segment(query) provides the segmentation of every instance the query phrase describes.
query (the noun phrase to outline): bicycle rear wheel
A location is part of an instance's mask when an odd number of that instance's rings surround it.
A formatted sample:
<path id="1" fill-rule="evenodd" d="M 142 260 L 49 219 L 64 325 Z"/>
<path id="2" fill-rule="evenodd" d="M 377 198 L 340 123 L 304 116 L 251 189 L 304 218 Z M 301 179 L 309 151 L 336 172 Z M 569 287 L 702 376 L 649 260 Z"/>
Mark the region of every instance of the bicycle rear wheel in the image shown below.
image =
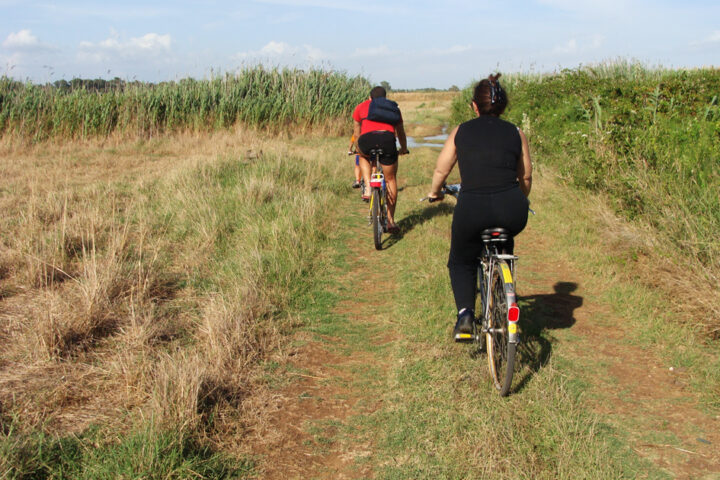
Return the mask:
<path id="1" fill-rule="evenodd" d="M 490 373 L 494 384 L 501 396 L 505 396 L 509 393 L 512 381 L 516 352 L 516 344 L 509 341 L 508 324 L 508 311 L 509 307 L 507 293 L 509 291 L 513 292 L 512 283 L 512 276 L 506 261 L 500 260 L 495 264 L 491 273 L 489 289 L 490 295 L 488 314 L 488 331 L 486 335 L 486 344 Z"/>
<path id="2" fill-rule="evenodd" d="M 373 230 L 373 236 L 375 248 L 378 250 L 382 250 L 382 236 L 383 230 L 381 210 L 381 198 L 379 190 L 377 188 L 373 188 L 371 196 L 371 219 Z"/>
<path id="3" fill-rule="evenodd" d="M 484 313 L 485 315 L 485 288 L 488 288 L 484 284 L 485 281 L 484 276 L 483 264 L 480 262 L 477 269 L 475 311 L 474 332 L 474 340 L 477 345 L 478 352 L 482 352 L 486 351 L 486 339 L 482 332 Z"/>

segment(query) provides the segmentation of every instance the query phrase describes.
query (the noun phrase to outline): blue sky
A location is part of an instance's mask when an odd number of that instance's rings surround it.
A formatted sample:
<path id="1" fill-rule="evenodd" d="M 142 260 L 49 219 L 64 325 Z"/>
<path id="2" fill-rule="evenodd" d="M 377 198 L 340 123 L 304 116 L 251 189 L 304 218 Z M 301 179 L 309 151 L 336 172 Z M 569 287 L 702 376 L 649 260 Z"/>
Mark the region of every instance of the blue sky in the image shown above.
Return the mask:
<path id="1" fill-rule="evenodd" d="M 74 77 L 135 79 L 152 82 L 190 77 L 205 78 L 260 63 L 267 66 L 316 67 L 366 76 L 373 82 L 387 81 L 395 88 L 407 88 L 463 86 L 492 72 L 545 72 L 621 58 L 670 67 L 720 66 L 720 0 L 655 1 L 637 0 L 522 0 L 515 1 L 457 0 L 366 0 L 359 2 L 324 0 L 170 1 L 70 1 L 0 0 L 0 74 L 41 83 Z"/>

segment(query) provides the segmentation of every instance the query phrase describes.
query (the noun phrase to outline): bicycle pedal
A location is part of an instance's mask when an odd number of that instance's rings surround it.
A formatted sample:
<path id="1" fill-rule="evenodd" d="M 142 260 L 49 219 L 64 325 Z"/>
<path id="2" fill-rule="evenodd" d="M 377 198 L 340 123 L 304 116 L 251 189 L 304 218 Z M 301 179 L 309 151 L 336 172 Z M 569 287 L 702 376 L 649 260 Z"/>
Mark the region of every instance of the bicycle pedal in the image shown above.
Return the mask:
<path id="1" fill-rule="evenodd" d="M 454 339 L 456 343 L 470 343 L 474 341 L 474 336 L 470 333 L 456 333 Z"/>

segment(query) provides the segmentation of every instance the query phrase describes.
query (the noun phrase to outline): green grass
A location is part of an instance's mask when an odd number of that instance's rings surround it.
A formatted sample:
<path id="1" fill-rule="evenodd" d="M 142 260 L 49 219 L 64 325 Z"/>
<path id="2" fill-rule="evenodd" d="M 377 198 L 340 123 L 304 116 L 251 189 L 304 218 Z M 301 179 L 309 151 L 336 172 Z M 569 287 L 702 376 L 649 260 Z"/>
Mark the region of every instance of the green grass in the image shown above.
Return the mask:
<path id="1" fill-rule="evenodd" d="M 0 477 L 8 480 L 75 479 L 173 479 L 202 478 L 225 479 L 246 478 L 253 472 L 253 462 L 246 458 L 234 458 L 211 449 L 183 436 L 181 432 L 169 430 L 157 431 L 150 427 L 110 441 L 100 429 L 91 429 L 77 436 L 58 437 L 38 432 L 24 435 L 16 432 L 11 424 L 0 442 Z"/>
<path id="2" fill-rule="evenodd" d="M 364 242 L 372 249 L 370 231 L 363 227 L 364 207 L 343 201 L 340 206 L 355 225 L 335 234 L 334 251 L 326 278 L 307 294 L 315 301 L 303 305 L 304 330 L 320 335 L 316 339 L 333 352 L 358 361 L 357 365 L 337 366 L 352 373 L 346 386 L 359 397 L 355 413 L 341 423 L 315 422 L 304 427 L 312 437 L 315 453 L 322 454 L 330 444 L 349 452 L 361 445 L 355 468 L 372 468 L 374 479 L 549 478 L 666 478 L 662 472 L 633 453 L 623 427 L 607 421 L 587 407 L 593 389 L 584 376 L 585 366 L 560 349 L 537 364 L 541 349 L 554 349 L 556 340 L 549 330 L 540 327 L 550 314 L 539 308 L 524 310 L 528 349 L 523 352 L 523 370 L 518 373 L 516 388 L 510 398 L 500 398 L 489 381 L 485 357 L 474 357 L 471 348 L 448 341 L 454 311 L 445 267 L 451 211 L 445 204 L 430 207 L 413 202 L 426 190 L 434 154 L 418 149 L 412 159 L 414 168 L 406 168 L 401 176 L 409 185 L 401 193 L 399 217 L 404 232 L 401 239 L 385 243 L 386 249 L 357 260 L 345 242 Z M 382 275 L 383 290 L 357 293 L 358 278 L 345 272 L 357 270 Z M 347 309 L 349 300 L 361 314 L 336 314 L 338 308 Z M 534 260 L 524 259 L 523 266 Z"/>
<path id="3" fill-rule="evenodd" d="M 392 353 L 392 364 L 398 365 L 385 387 L 385 408 L 365 420 L 367 428 L 383 428 L 379 448 L 380 478 L 571 478 L 632 478 L 651 467 L 639 460 L 623 442 L 616 442 L 612 428 L 585 407 L 587 386 L 580 375 L 567 375 L 574 370 L 580 373 L 570 357 L 558 355 L 540 369 L 528 372 L 531 358 L 524 358 L 525 369 L 517 375 L 524 385 L 506 400 L 499 397 L 489 381 L 485 357 L 476 358 L 467 346 L 452 344 L 449 340 L 453 311 L 445 264 L 451 213 L 439 210 L 432 220 L 416 225 L 393 249 L 389 267 L 399 273 L 396 306 L 392 314 L 400 331 Z M 430 169 L 411 175 L 410 184 L 428 182 Z M 537 313 L 525 311 L 527 324 L 541 323 Z M 416 207 L 408 201 L 404 215 L 422 208 L 429 210 L 440 207 Z M 549 344 L 554 342 L 545 331 L 536 335 Z M 408 268 L 411 263 L 423 268 Z"/>
<path id="4" fill-rule="evenodd" d="M 539 263 L 556 261 L 559 256 L 582 271 L 593 273 L 585 278 L 586 288 L 592 288 L 598 295 L 593 301 L 609 306 L 608 310 L 593 317 L 593 323 L 603 326 L 620 317 L 627 332 L 622 339 L 623 343 L 653 350 L 659 354 L 664 369 L 682 367 L 686 369 L 680 378 L 699 395 L 704 411 L 714 414 L 720 406 L 717 395 L 720 390 L 720 360 L 716 353 L 717 341 L 707 337 L 697 324 L 676 321 L 674 299 L 665 292 L 635 278 L 636 262 L 627 258 L 607 234 L 607 227 L 597 217 L 596 212 L 605 207 L 604 199 L 595 197 L 588 192 L 564 188 L 549 199 L 544 191 L 535 191 L 534 202 L 543 206 L 530 221 L 546 231 L 555 233 L 552 240 L 552 252 L 537 252 Z M 577 205 L 585 205 L 584 209 L 574 213 L 572 222 L 565 214 Z M 565 341 L 571 341 L 572 328 L 568 333 L 563 331 Z"/>
<path id="5" fill-rule="evenodd" d="M 151 318 L 162 326 L 181 311 L 192 320 L 181 325 L 183 336 L 155 346 L 180 370 L 191 353 L 210 359 L 217 370 L 206 370 L 204 380 L 223 389 L 204 391 L 184 416 L 160 410 L 162 428 L 148 430 L 143 422 L 129 433 L 101 436 L 92 428 L 74 437 L 53 437 L 36 428 L 22 434 L 4 430 L 0 451 L 16 478 L 100 478 L 114 470 L 132 478 L 184 478 L 197 471 L 212 479 L 252 475 L 252 459 L 233 459 L 208 447 L 208 438 L 222 446 L 216 427 L 223 412 L 235 412 L 245 368 L 261 361 L 259 378 L 266 378 L 270 388 L 283 388 L 302 370 L 266 360 L 262 349 L 245 353 L 239 340 L 261 341 L 263 328 L 302 329 L 338 357 L 356 361 L 339 367 L 352 375 L 325 378 L 324 383 L 342 385 L 356 401 L 352 416 L 342 420 L 321 420 L 303 425 L 317 455 L 341 449 L 357 454 L 356 467 L 371 466 L 376 478 L 501 478 L 505 479 L 608 478 L 665 478 L 669 476 L 630 448 L 649 423 L 596 413 L 592 406 L 609 399 L 603 388 L 608 364 L 577 355 L 571 348 L 588 339 L 570 329 L 548 329 L 553 314 L 538 301 L 522 297 L 524 345 L 515 388 L 510 398 L 499 398 L 488 378 L 485 358 L 449 341 L 454 314 L 446 266 L 453 201 L 431 206 L 415 201 L 427 192 L 436 154 L 421 148 L 401 160 L 400 177 L 403 183 L 398 214 L 403 234 L 387 241 L 382 252 L 373 251 L 365 206 L 349 191 L 350 162 L 340 163 L 346 140 L 318 142 L 312 160 L 291 154 L 268 153 L 252 164 L 231 155 L 146 186 L 114 185 L 96 194 L 103 199 L 116 188 L 124 193 L 111 198 L 121 205 L 134 198 L 133 208 L 118 208 L 116 216 L 134 227 L 148 226 L 146 241 L 157 241 L 158 261 L 145 263 L 137 252 L 140 236 L 133 235 L 126 268 L 130 276 L 139 276 L 138 264 L 162 274 L 180 273 L 174 286 L 191 297 L 171 301 L 148 298 L 169 314 Z M 585 290 L 593 293 L 593 301 L 609 307 L 596 316 L 601 323 L 615 319 L 639 334 L 623 341 L 657 348 L 697 368 L 692 381 L 717 382 L 717 356 L 693 344 L 682 328 L 664 321 L 667 298 L 649 293 L 625 275 L 633 262 L 619 263 L 604 243 L 603 230 L 591 217 L 598 205 L 567 187 L 542 190 L 542 173 L 532 200 L 539 211 L 530 228 L 540 229 L 551 247 L 522 258 L 519 266 L 520 296 L 531 286 L 542 288 L 557 261 L 577 266 Z M 355 271 L 376 277 L 383 288 L 364 288 Z M 215 315 L 225 322 L 216 337 L 207 332 Z M 568 219 L 566 211 L 585 204 L 589 208 Z M 356 243 L 370 252 L 358 258 L 353 247 Z M 212 347 L 219 338 L 230 341 L 224 348 Z M 317 393 L 297 400 L 310 402 L 321 398 Z M 666 439 L 648 431 L 646 441 Z M 194 420 L 181 428 L 170 428 L 190 417 Z M 224 427 L 232 430 L 232 414 Z M 174 408 L 178 401 L 160 402 Z"/>

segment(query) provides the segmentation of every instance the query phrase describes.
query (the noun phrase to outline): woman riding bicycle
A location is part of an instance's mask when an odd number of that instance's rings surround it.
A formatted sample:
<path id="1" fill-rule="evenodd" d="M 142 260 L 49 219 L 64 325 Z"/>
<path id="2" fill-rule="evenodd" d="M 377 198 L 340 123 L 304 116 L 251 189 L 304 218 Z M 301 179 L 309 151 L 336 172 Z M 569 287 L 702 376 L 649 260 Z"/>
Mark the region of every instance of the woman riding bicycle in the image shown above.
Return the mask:
<path id="1" fill-rule="evenodd" d="M 521 232 L 527 223 L 529 202 L 527 198 L 531 190 L 532 168 L 528 142 L 523 132 L 513 124 L 499 118 L 508 104 L 507 95 L 498 81 L 499 73 L 479 82 L 474 89 L 472 107 L 477 117 L 458 126 L 450 134 L 437 160 L 429 198 L 442 201 L 441 188 L 457 161 L 461 178 L 461 189 L 453 215 L 451 239 L 448 267 L 458 315 L 453 334 L 454 339 L 461 333 L 472 333 L 477 280 L 478 258 L 481 254 L 483 246 L 480 234 L 484 229 L 498 227 L 506 228 L 514 236 Z M 512 253 L 513 242 L 511 238 L 506 245 L 507 253 Z"/>

